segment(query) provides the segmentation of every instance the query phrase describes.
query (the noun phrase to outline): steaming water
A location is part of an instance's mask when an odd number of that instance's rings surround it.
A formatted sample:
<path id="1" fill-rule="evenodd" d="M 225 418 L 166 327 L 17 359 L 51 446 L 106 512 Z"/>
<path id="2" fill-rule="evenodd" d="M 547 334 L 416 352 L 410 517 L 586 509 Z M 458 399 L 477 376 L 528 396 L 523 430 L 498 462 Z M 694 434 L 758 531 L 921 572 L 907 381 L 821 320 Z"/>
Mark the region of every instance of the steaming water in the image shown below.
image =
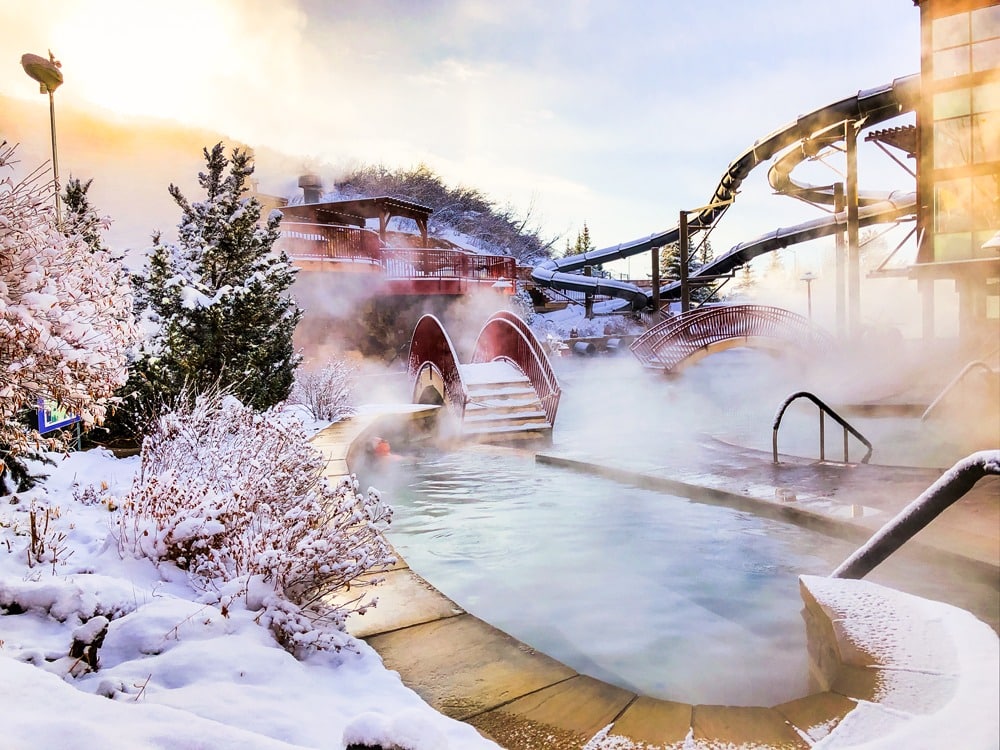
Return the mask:
<path id="1" fill-rule="evenodd" d="M 397 511 L 389 536 L 411 567 L 467 610 L 581 672 L 650 696 L 695 703 L 768 706 L 809 693 L 806 644 L 797 579 L 799 574 L 827 574 L 852 551 L 854 545 L 744 512 L 708 505 L 535 463 L 532 454 L 479 446 L 446 453 L 427 452 L 396 466 L 394 476 L 373 477 Z M 564 395 L 552 449 L 638 460 L 695 458 L 693 435 L 702 431 L 733 437 L 769 427 L 775 406 L 788 392 L 786 364 L 727 352 L 697 377 L 673 382 L 648 378 L 629 362 L 558 362 Z M 915 561 L 892 559 L 868 578 L 970 609 L 996 627 L 998 600 L 995 582 L 975 583 Z"/>

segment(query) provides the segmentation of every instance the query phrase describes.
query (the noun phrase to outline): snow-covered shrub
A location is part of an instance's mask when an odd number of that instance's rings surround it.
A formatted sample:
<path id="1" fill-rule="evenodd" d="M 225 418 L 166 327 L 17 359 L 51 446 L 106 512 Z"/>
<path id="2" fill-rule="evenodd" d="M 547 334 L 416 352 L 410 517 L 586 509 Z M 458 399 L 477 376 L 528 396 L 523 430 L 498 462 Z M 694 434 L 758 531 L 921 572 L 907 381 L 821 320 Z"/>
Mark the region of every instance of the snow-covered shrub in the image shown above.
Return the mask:
<path id="1" fill-rule="evenodd" d="M 120 500 L 120 545 L 125 552 L 159 561 L 170 561 L 187 571 L 194 585 L 223 597 L 234 590 L 259 602 L 263 618 L 289 650 L 340 647 L 339 633 L 331 636 L 315 629 L 317 620 L 342 630 L 347 615 L 373 605 L 361 595 L 333 607 L 328 598 L 358 584 L 359 575 L 386 569 L 395 561 L 382 532 L 392 516 L 374 489 L 361 496 L 353 478 L 334 485 L 322 476 L 324 459 L 309 443 L 299 419 L 276 411 L 256 412 L 229 395 L 215 391 L 192 399 L 180 398 L 175 410 L 161 415 L 142 445 L 141 467 L 130 491 Z"/>
<path id="2" fill-rule="evenodd" d="M 0 141 L 0 374 L 0 494 L 13 473 L 21 485 L 29 478 L 22 459 L 42 449 L 57 450 L 64 446 L 61 433 L 41 435 L 24 420 L 25 413 L 36 408 L 40 399 L 59 404 L 68 414 L 79 415 L 86 426 L 102 423 L 115 390 L 127 380 L 126 357 L 137 336 L 126 277 L 118 260 L 107 251 L 90 248 L 82 235 L 67 228 L 68 236 L 58 229 L 53 208 L 53 185 L 43 179 L 44 172 L 39 169 L 16 183 L 12 176 L 14 148 Z"/>
<path id="3" fill-rule="evenodd" d="M 289 403 L 302 405 L 307 408 L 314 419 L 326 421 L 335 421 L 354 414 L 355 410 L 352 400 L 352 391 L 355 368 L 349 363 L 339 360 L 331 360 L 320 369 L 308 369 L 301 365 L 296 371 L 293 385 L 289 398 Z"/>

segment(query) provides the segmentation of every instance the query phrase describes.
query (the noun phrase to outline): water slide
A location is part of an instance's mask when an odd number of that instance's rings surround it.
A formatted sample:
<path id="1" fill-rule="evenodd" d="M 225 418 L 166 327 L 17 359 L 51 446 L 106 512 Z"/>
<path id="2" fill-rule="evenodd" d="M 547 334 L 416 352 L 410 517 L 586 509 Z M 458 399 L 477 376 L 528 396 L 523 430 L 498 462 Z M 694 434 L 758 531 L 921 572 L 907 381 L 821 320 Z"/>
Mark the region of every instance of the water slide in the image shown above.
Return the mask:
<path id="1" fill-rule="evenodd" d="M 709 229 L 720 219 L 735 198 L 743 181 L 756 166 L 782 154 L 769 172 L 769 182 L 776 191 L 816 203 L 833 204 L 833 187 L 802 184 L 791 179 L 791 171 L 798 163 L 816 154 L 815 142 L 830 145 L 845 121 L 857 121 L 867 128 L 915 109 L 920 90 L 919 75 L 910 75 L 879 87 L 863 91 L 804 115 L 756 142 L 728 166 L 706 206 L 687 220 L 690 233 Z M 621 299 L 620 308 L 642 309 L 651 303 L 651 292 L 627 282 L 572 273 L 586 267 L 626 258 L 679 241 L 680 226 L 614 246 L 562 258 L 547 260 L 533 269 L 531 279 L 539 285 L 567 291 L 587 292 Z M 846 211 L 771 232 L 735 246 L 721 256 L 692 272 L 690 278 L 717 276 L 728 274 L 759 255 L 794 244 L 831 235 L 846 228 Z M 858 192 L 859 224 L 863 226 L 894 221 L 916 213 L 916 198 L 913 192 Z M 680 281 L 673 281 L 660 288 L 661 299 L 680 297 Z"/>

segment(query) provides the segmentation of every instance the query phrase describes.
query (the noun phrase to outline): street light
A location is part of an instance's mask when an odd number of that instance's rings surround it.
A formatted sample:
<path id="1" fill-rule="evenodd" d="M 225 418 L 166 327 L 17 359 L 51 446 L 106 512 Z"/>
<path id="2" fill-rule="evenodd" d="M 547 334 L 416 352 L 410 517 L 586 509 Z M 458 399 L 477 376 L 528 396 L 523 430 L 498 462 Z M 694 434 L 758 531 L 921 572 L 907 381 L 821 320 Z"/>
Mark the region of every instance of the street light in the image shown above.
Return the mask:
<path id="1" fill-rule="evenodd" d="M 49 97 L 53 171 L 55 187 L 55 200 L 57 225 L 61 227 L 61 209 L 56 137 L 56 131 L 53 94 L 56 88 L 63 83 L 63 76 L 60 69 L 62 64 L 55 59 L 50 49 L 48 59 L 30 53 L 22 55 L 21 64 L 27 75 L 38 82 L 40 86 L 40 93 L 47 93 Z"/>
<path id="2" fill-rule="evenodd" d="M 812 320 L 812 308 L 811 283 L 818 277 L 810 271 L 806 271 L 799 279 L 807 283 L 807 302 L 808 318 L 811 324 Z"/>

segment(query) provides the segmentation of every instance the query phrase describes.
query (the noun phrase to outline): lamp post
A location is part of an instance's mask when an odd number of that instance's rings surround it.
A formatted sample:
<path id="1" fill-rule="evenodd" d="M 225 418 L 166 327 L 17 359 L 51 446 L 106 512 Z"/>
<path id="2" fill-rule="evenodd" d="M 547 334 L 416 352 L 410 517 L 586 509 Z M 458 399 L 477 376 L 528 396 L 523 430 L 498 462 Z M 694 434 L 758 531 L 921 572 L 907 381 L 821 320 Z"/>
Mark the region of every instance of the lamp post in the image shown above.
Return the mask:
<path id="1" fill-rule="evenodd" d="M 806 271 L 800 278 L 800 280 L 805 281 L 807 285 L 807 308 L 809 321 L 812 322 L 812 308 L 811 283 L 818 277 L 810 271 Z"/>
<path id="2" fill-rule="evenodd" d="M 63 83 L 63 76 L 60 69 L 62 64 L 55 59 L 50 49 L 48 59 L 30 53 L 22 55 L 21 64 L 27 75 L 38 82 L 40 87 L 40 93 L 47 93 L 49 97 L 53 172 L 55 188 L 55 201 L 57 225 L 62 226 L 56 135 L 54 104 L 54 90 Z"/>

